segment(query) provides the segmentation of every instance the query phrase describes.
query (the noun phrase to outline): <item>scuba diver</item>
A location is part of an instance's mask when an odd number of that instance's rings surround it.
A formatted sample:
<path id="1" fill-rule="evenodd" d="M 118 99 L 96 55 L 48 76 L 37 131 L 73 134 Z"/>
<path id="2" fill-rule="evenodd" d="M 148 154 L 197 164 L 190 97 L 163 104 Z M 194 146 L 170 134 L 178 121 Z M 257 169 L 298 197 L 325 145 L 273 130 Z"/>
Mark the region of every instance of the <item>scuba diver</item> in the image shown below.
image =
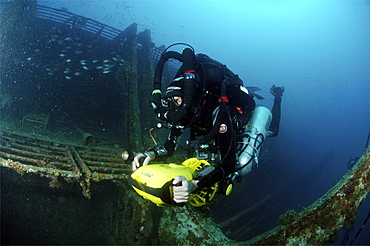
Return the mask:
<path id="1" fill-rule="evenodd" d="M 241 182 L 242 178 L 251 171 L 253 165 L 258 165 L 258 155 L 266 136 L 274 137 L 278 135 L 280 122 L 282 96 L 285 88 L 272 86 L 270 90 L 275 99 L 271 114 L 270 110 L 264 107 L 257 107 L 253 98 L 255 87 L 244 87 L 241 79 L 224 65 L 204 54 L 195 55 L 194 50 L 191 46 L 183 50 L 182 54 L 174 51 L 167 51 L 172 45 L 163 52 L 157 65 L 155 74 L 152 94 L 153 98 L 152 106 L 157 116 L 161 120 L 162 124 L 170 128 L 170 133 L 164 145 L 156 145 L 143 152 L 138 153 L 131 159 L 133 172 L 141 166 L 147 166 L 151 161 L 162 161 L 173 155 L 178 145 L 178 140 L 186 128 L 190 128 L 190 138 L 187 142 L 188 150 L 188 158 L 195 157 L 200 160 L 208 160 L 214 164 L 201 169 L 195 178 L 190 179 L 180 175 L 175 177 L 171 182 L 173 191 L 172 198 L 175 204 L 182 204 L 188 202 L 191 194 L 201 189 L 206 189 L 217 183 L 217 189 L 220 194 L 229 194 L 230 185 L 234 180 Z M 168 85 L 164 97 L 161 92 L 162 71 L 165 63 L 170 58 L 176 59 L 182 62 L 182 66 L 178 70 L 173 82 Z M 135 186 L 140 189 L 140 184 Z"/>

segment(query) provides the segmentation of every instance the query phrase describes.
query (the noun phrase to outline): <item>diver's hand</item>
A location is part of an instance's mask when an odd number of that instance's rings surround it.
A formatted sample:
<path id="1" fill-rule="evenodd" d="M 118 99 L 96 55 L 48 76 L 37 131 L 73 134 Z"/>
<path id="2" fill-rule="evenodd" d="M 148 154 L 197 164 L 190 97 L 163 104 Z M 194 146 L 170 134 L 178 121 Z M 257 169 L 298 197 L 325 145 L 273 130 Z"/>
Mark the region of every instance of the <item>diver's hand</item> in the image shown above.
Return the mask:
<path id="1" fill-rule="evenodd" d="M 195 191 L 197 188 L 197 182 L 199 182 L 194 180 L 190 181 L 186 180 L 187 179 L 183 176 L 177 176 L 173 181 L 173 200 L 178 203 L 184 203 L 188 201 L 190 197 L 191 192 Z M 181 184 L 181 186 L 175 186 L 178 185 Z"/>
<path id="2" fill-rule="evenodd" d="M 138 153 L 134 158 L 132 162 L 132 169 L 133 171 L 138 170 L 136 169 L 140 167 L 140 165 L 144 166 L 148 165 L 151 160 L 154 160 L 155 156 L 155 153 L 152 151 L 147 151 L 143 153 Z"/>

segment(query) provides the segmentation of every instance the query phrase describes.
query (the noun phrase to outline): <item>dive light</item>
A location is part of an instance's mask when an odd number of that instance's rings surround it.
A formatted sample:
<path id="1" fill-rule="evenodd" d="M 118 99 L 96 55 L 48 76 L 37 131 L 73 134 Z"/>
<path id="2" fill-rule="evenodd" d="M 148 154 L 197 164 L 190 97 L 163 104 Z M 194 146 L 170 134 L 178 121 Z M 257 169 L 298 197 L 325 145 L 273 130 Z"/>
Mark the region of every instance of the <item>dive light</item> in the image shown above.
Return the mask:
<path id="1" fill-rule="evenodd" d="M 121 156 L 122 160 L 127 164 L 131 164 L 133 161 L 135 157 L 138 153 L 133 151 L 124 150 L 123 152 L 122 150 Z M 145 155 L 139 159 L 140 166 L 141 165 L 144 161 L 146 157 Z"/>
<path id="2" fill-rule="evenodd" d="M 130 163 L 131 163 L 137 154 L 137 153 L 133 151 L 129 151 L 126 150 L 122 151 L 121 156 L 121 157 L 125 163 L 129 164 Z"/>

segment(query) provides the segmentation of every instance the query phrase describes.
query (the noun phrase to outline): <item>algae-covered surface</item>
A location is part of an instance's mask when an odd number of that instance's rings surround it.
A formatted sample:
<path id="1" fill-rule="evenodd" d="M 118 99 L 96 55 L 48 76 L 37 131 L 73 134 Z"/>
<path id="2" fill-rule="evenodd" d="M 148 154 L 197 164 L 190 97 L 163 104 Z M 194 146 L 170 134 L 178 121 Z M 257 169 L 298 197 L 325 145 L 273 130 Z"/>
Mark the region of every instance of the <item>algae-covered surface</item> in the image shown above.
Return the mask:
<path id="1" fill-rule="evenodd" d="M 364 201 L 370 191 L 370 148 L 368 148 L 360 159 L 352 169 L 335 185 L 323 196 L 308 207 L 303 209 L 300 213 L 290 210 L 281 215 L 279 221 L 282 225 L 247 242 L 247 244 L 256 244 L 301 245 L 321 245 L 333 243 L 337 240 L 337 233 L 340 228 L 344 227 L 349 228 L 356 218 L 356 214 L 359 207 Z"/>

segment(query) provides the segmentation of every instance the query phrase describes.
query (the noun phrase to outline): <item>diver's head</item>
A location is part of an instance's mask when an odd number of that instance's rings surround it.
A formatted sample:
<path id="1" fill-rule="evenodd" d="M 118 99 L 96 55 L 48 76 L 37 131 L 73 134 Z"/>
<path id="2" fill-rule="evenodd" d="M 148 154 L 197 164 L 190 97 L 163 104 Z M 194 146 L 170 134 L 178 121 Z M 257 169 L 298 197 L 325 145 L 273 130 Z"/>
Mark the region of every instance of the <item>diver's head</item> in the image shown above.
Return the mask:
<path id="1" fill-rule="evenodd" d="M 162 120 L 167 121 L 173 124 L 179 124 L 183 126 L 189 126 L 193 122 L 195 115 L 195 108 L 196 100 L 198 100 L 198 86 L 197 81 L 179 75 L 169 84 L 166 90 L 166 95 L 162 99 L 162 103 L 161 112 L 157 111 L 157 116 Z"/>
<path id="2" fill-rule="evenodd" d="M 178 77 L 169 85 L 166 91 L 166 96 L 164 97 L 162 102 L 163 106 L 175 109 L 181 106 L 183 101 L 184 91 L 184 86 L 183 77 Z"/>

